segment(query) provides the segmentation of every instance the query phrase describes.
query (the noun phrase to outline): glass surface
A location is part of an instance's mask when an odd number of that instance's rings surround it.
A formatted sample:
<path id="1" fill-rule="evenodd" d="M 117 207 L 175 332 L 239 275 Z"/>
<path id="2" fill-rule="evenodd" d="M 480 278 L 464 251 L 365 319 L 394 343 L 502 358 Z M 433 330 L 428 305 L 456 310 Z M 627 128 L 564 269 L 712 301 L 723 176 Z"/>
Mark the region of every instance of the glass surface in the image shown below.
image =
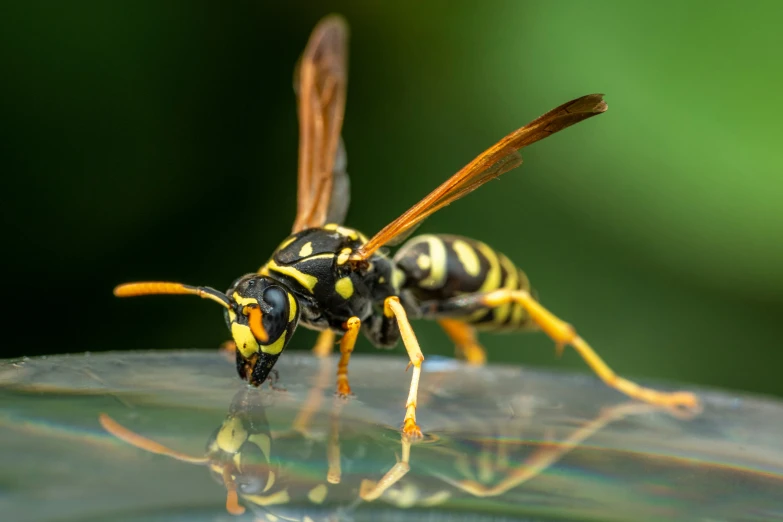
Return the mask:
<path id="1" fill-rule="evenodd" d="M 625 398 L 590 376 L 493 366 L 471 368 L 450 359 L 429 358 L 425 363 L 419 398 L 418 421 L 426 435 L 423 441 L 407 446 L 399 434 L 410 377 L 399 357 L 354 356 L 349 369 L 355 397 L 344 401 L 333 396 L 336 360 L 287 353 L 278 364 L 281 391 L 245 387 L 222 355 L 208 351 L 91 354 L 0 362 L 0 512 L 6 521 L 308 520 L 565 520 L 636 521 L 675 520 L 783 520 L 783 405 L 771 399 L 696 389 L 706 404 L 703 413 L 689 420 Z M 172 450 L 168 457 L 164 448 L 150 446 L 152 440 Z M 226 490 L 238 490 L 238 506 Z"/>

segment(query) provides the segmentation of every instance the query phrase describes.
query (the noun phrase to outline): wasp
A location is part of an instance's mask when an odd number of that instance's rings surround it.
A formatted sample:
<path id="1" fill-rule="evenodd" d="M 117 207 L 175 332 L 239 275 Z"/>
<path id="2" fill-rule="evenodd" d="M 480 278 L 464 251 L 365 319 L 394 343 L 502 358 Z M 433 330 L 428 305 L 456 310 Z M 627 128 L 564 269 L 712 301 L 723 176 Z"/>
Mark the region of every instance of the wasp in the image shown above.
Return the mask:
<path id="1" fill-rule="evenodd" d="M 413 369 L 402 427 L 403 434 L 416 439 L 423 433 L 416 421 L 417 393 L 424 357 L 409 319 L 437 320 L 469 363 L 483 364 L 486 356 L 476 337 L 477 330 L 541 330 L 555 341 L 558 353 L 570 344 L 605 383 L 635 399 L 676 408 L 697 409 L 699 399 L 689 392 L 664 392 L 640 386 L 617 375 L 573 328 L 541 305 L 532 290 L 527 276 L 504 255 L 480 241 L 459 236 L 430 234 L 409 238 L 414 229 L 430 215 L 522 164 L 521 149 L 575 124 L 606 112 L 607 106 L 601 94 L 591 94 L 568 101 L 504 137 L 371 237 L 343 224 L 349 201 L 349 181 L 345 148 L 341 136 L 346 99 L 348 27 L 343 18 L 331 14 L 317 24 L 293 73 L 299 124 L 297 207 L 291 235 L 282 241 L 266 263 L 255 272 L 237 278 L 224 294 L 214 288 L 167 282 L 142 282 L 119 285 L 113 293 L 120 297 L 156 294 L 190 294 L 209 299 L 224 307 L 225 320 L 233 338 L 237 373 L 254 387 L 263 384 L 299 324 L 322 332 L 314 350 L 319 356 L 328 354 L 338 335 L 340 356 L 337 368 L 337 393 L 345 397 L 352 393 L 348 376 L 349 360 L 360 331 L 377 347 L 394 347 L 401 338 Z M 403 244 L 392 257 L 386 249 Z"/>

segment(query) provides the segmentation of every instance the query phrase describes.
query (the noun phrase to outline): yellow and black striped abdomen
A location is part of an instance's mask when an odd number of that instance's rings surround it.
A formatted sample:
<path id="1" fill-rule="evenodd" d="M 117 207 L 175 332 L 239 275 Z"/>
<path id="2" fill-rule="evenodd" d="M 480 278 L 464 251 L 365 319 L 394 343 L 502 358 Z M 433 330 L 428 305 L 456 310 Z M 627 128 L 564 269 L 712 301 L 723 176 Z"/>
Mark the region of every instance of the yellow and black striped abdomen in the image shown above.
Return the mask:
<path id="1" fill-rule="evenodd" d="M 480 241 L 455 235 L 428 235 L 413 237 L 395 254 L 394 261 L 406 274 L 405 285 L 421 303 L 442 302 L 467 294 L 491 292 L 502 288 L 513 290 L 530 290 L 530 283 L 525 273 L 514 265 L 506 256 Z M 512 330 L 525 329 L 531 326 L 529 316 L 519 304 L 509 304 L 496 307 L 470 311 L 453 317 L 472 324 L 481 330 Z"/>

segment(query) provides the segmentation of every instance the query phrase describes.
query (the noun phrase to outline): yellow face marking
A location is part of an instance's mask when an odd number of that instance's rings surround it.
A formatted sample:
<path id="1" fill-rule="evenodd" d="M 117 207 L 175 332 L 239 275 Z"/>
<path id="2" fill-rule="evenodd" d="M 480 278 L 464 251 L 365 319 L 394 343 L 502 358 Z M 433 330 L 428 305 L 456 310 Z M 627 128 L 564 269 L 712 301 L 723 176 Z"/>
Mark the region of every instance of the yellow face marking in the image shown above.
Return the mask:
<path id="1" fill-rule="evenodd" d="M 247 432 L 239 419 L 235 418 L 231 418 L 226 420 L 221 427 L 216 438 L 216 442 L 219 449 L 227 453 L 236 453 L 247 439 Z"/>
<path id="2" fill-rule="evenodd" d="M 328 487 L 324 484 L 321 484 L 311 489 L 308 493 L 308 498 L 312 503 L 319 504 L 323 503 L 327 495 L 328 491 Z"/>
<path id="3" fill-rule="evenodd" d="M 335 291 L 346 300 L 352 296 L 354 291 L 354 287 L 352 282 L 349 276 L 341 278 L 335 283 Z"/>
<path id="4" fill-rule="evenodd" d="M 294 317 L 296 317 L 296 300 L 291 292 L 287 292 L 288 294 L 288 321 L 289 323 L 294 320 Z"/>
<path id="5" fill-rule="evenodd" d="M 309 256 L 312 254 L 313 250 L 312 242 L 307 242 L 300 248 L 299 252 L 299 256 L 304 258 Z"/>
<path id="6" fill-rule="evenodd" d="M 445 246 L 442 240 L 432 235 L 422 235 L 417 242 L 426 242 L 429 248 L 429 256 L 431 259 L 431 266 L 429 275 L 420 282 L 420 286 L 431 289 L 440 288 L 445 282 L 447 266 L 447 254 Z"/>
<path id="7" fill-rule="evenodd" d="M 431 266 L 431 259 L 428 255 L 424 254 L 420 254 L 416 260 L 417 266 L 422 270 L 428 270 Z"/>
<path id="8" fill-rule="evenodd" d="M 352 252 L 353 251 L 349 248 L 345 248 L 340 251 L 340 252 L 337 258 L 337 265 L 341 265 L 345 264 L 348 260 Z"/>
<path id="9" fill-rule="evenodd" d="M 456 240 L 452 242 L 452 247 L 457 255 L 458 260 L 467 274 L 473 277 L 479 276 L 481 266 L 478 256 L 473 248 L 466 242 L 462 240 Z"/>
<path id="10" fill-rule="evenodd" d="M 234 321 L 231 325 L 231 330 L 232 336 L 240 353 L 246 358 L 259 351 L 259 346 L 248 325 L 242 325 Z"/>
<path id="11" fill-rule="evenodd" d="M 277 265 L 273 260 L 270 260 L 268 264 L 269 270 L 288 276 L 295 280 L 303 287 L 312 293 L 314 287 L 318 281 L 316 277 L 302 272 L 294 267 Z M 334 255 L 330 254 L 326 255 L 330 257 Z"/>
<path id="12" fill-rule="evenodd" d="M 243 495 L 244 498 L 258 505 L 263 506 L 273 505 L 286 503 L 290 501 L 290 497 L 287 488 L 276 493 L 269 495 Z"/>
<path id="13" fill-rule="evenodd" d="M 232 309 L 228 309 L 228 311 L 229 319 L 231 323 L 235 322 L 237 318 L 236 314 Z"/>
<path id="14" fill-rule="evenodd" d="M 232 298 L 233 296 L 234 301 L 243 306 L 254 305 L 259 305 L 257 299 L 250 297 L 244 297 L 240 296 L 238 292 L 234 292 Z"/>
<path id="15" fill-rule="evenodd" d="M 260 345 L 260 350 L 264 353 L 272 355 L 276 355 L 280 353 L 283 349 L 285 344 L 285 332 L 276 340 L 272 343 L 268 345 Z"/>

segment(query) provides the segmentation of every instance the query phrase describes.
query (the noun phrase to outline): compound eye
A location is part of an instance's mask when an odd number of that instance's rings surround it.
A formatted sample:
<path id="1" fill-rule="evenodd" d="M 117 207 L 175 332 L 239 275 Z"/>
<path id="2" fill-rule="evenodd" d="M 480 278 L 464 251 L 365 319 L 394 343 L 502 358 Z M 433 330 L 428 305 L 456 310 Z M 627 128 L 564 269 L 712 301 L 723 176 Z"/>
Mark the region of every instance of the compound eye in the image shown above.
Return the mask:
<path id="1" fill-rule="evenodd" d="M 263 315 L 263 325 L 268 334 L 270 343 L 275 341 L 284 333 L 288 323 L 289 309 L 289 304 L 287 292 L 278 286 L 270 286 L 264 291 L 262 299 L 269 308 Z"/>

